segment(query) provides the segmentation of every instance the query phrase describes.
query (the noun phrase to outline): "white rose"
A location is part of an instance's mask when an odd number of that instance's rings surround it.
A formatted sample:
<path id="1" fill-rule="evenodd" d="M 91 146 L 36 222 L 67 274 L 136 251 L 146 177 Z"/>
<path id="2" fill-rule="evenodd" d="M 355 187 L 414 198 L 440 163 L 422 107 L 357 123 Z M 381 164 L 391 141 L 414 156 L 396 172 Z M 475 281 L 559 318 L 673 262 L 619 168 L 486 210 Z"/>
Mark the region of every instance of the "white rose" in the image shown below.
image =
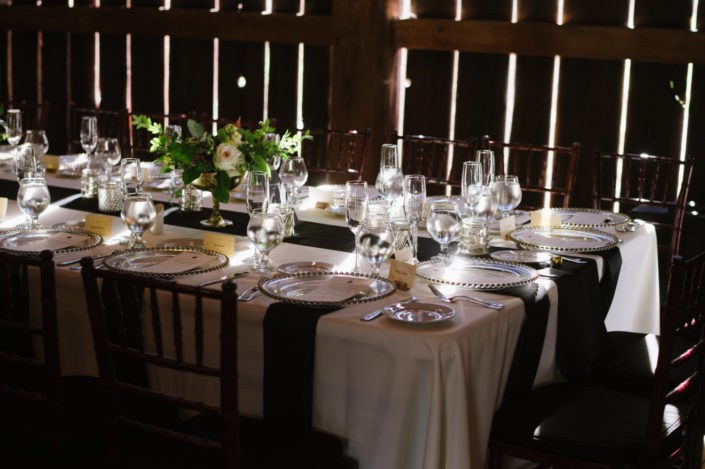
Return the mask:
<path id="1" fill-rule="evenodd" d="M 216 153 L 213 159 L 213 162 L 216 168 L 227 172 L 230 177 L 239 176 L 245 172 L 246 162 L 243 153 L 235 146 L 228 143 L 221 143 L 216 149 Z"/>

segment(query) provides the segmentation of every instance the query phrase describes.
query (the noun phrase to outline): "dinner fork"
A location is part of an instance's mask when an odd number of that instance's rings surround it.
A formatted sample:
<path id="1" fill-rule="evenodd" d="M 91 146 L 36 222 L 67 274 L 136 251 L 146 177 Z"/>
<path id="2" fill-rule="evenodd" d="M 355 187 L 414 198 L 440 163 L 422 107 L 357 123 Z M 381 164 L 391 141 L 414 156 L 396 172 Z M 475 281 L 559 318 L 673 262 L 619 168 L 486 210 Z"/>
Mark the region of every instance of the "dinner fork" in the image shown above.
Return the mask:
<path id="1" fill-rule="evenodd" d="M 459 295 L 447 296 L 444 294 L 433 285 L 429 284 L 429 288 L 441 301 L 449 303 L 453 303 L 458 300 L 462 300 L 467 301 L 483 306 L 494 309 L 501 309 L 505 306 L 503 304 L 481 299 L 476 297 L 465 295 Z"/>

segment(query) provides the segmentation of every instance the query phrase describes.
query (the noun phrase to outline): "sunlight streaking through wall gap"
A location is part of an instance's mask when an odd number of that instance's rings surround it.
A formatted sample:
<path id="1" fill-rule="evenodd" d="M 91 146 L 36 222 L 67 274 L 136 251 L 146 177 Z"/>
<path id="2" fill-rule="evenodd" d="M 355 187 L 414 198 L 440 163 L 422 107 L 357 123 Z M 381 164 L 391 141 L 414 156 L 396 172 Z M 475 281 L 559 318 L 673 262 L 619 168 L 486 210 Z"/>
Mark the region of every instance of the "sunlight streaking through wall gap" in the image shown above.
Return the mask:
<path id="1" fill-rule="evenodd" d="M 683 118 L 679 157 L 680 161 L 685 161 L 687 154 L 689 128 L 690 106 L 691 102 L 693 78 L 693 71 L 694 65 L 691 61 L 687 67 L 685 98 L 683 105 Z M 698 0 L 692 0 L 692 12 L 690 22 L 690 32 L 697 32 Z M 678 176 L 678 185 L 679 191 L 684 175 L 684 169 L 680 166 Z"/>
<path id="2" fill-rule="evenodd" d="M 125 56 L 126 63 L 126 77 L 125 100 L 125 106 L 130 113 L 132 110 L 132 67 L 131 44 L 131 34 L 129 33 L 125 35 L 126 57 Z M 132 0 L 126 0 L 126 8 L 132 8 Z"/>
<path id="3" fill-rule="evenodd" d="M 508 57 L 507 84 L 505 99 L 506 103 L 503 142 L 508 143 L 511 139 L 513 123 L 513 117 L 515 105 L 515 85 L 516 77 L 517 57 L 516 53 L 510 53 Z M 514 24 L 518 22 L 518 0 L 512 0 L 512 4 L 511 23 Z M 505 149 L 503 157 L 505 172 L 508 165 L 508 151 Z"/>
<path id="4" fill-rule="evenodd" d="M 455 140 L 457 105 L 457 95 L 459 64 L 459 51 L 454 49 L 451 76 L 451 84 L 449 122 L 449 129 L 448 136 L 449 140 Z M 446 163 L 446 178 L 450 178 L 450 173 L 453 166 L 454 156 L 454 146 L 450 144 L 448 151 L 448 159 Z M 454 20 L 461 21 L 462 5 L 461 0 L 456 0 L 456 10 Z M 446 195 L 451 195 L 451 186 L 446 186 L 445 191 Z"/>
<path id="5" fill-rule="evenodd" d="M 396 131 L 398 135 L 404 135 L 405 92 L 407 83 L 407 72 L 408 48 L 399 48 L 397 68 L 398 72 L 397 77 L 397 114 Z M 401 0 L 400 9 L 400 20 L 408 19 L 412 17 L 411 8 L 411 0 Z M 400 162 L 403 162 L 403 141 L 399 138 L 396 143 L 399 148 Z"/>
<path id="6" fill-rule="evenodd" d="M 212 95 L 212 119 L 216 121 L 219 117 L 219 38 L 213 38 L 213 72 Z M 213 13 L 220 11 L 220 0 L 214 0 L 214 5 L 212 11 Z M 213 133 L 217 132 L 217 125 L 214 121 L 212 128 Z"/>
<path id="7" fill-rule="evenodd" d="M 556 146 L 556 136 L 560 77 L 561 57 L 557 54 L 554 58 L 551 93 L 551 100 L 549 124 L 548 146 Z M 554 159 L 555 155 L 553 151 L 547 153 L 546 187 L 551 188 L 554 168 Z M 564 4 L 563 0 L 557 0 L 557 5 L 556 24 L 560 26 L 563 25 Z M 551 194 L 546 192 L 544 198 L 544 208 L 548 208 L 552 205 Z"/>
<path id="8" fill-rule="evenodd" d="M 163 112 L 167 116 L 170 111 L 170 101 L 169 97 L 170 85 L 170 36 L 166 34 L 163 38 Z M 171 7 L 171 0 L 164 0 L 164 9 L 168 11 Z M 164 123 L 168 125 L 168 118 Z"/>

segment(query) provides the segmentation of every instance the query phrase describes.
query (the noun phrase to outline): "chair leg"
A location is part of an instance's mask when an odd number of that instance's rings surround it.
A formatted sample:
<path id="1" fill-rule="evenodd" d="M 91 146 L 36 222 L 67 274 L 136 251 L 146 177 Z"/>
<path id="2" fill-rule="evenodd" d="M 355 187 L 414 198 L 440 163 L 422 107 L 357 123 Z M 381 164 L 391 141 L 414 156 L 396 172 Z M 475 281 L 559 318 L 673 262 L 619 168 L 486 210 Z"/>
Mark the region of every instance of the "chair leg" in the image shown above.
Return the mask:
<path id="1" fill-rule="evenodd" d="M 494 445 L 490 444 L 489 449 L 489 469 L 502 469 L 503 463 L 503 455 Z"/>

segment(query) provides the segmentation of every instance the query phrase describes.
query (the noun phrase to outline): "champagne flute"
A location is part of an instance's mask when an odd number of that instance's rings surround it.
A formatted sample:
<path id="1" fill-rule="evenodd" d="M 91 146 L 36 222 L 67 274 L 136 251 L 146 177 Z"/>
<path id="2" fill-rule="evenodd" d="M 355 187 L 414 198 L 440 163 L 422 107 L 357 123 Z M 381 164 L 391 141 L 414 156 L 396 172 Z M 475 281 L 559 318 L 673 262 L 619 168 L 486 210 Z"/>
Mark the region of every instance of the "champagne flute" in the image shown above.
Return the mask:
<path id="1" fill-rule="evenodd" d="M 142 175 L 140 163 L 140 160 L 136 158 L 126 158 L 121 161 L 120 174 L 122 191 L 125 195 L 133 193 L 142 193 Z"/>
<path id="2" fill-rule="evenodd" d="M 283 226 L 281 218 L 278 213 L 270 212 L 265 212 L 259 209 L 255 209 L 251 215 L 247 227 L 247 234 L 248 238 L 253 244 L 260 255 L 260 259 L 255 269 L 258 272 L 265 273 L 274 270 L 274 265 L 268 257 L 269 252 L 281 243 L 283 238 Z"/>
<path id="3" fill-rule="evenodd" d="M 476 161 L 467 161 L 463 163 L 463 170 L 461 182 L 461 195 L 466 208 L 469 212 L 469 216 L 474 216 L 474 210 L 479 202 L 479 196 L 482 186 L 482 164 Z"/>
<path id="4" fill-rule="evenodd" d="M 43 166 L 37 155 L 35 145 L 29 143 L 25 143 L 18 146 L 15 152 L 15 172 L 19 183 L 26 178 L 45 178 L 45 171 Z"/>
<path id="5" fill-rule="evenodd" d="M 399 160 L 397 146 L 393 144 L 383 144 L 382 150 L 379 173 L 377 177 L 375 186 L 380 196 L 387 201 L 388 205 L 391 211 L 395 201 L 403 194 L 403 175 L 399 165 Z"/>
<path id="6" fill-rule="evenodd" d="M 251 171 L 246 188 L 246 205 L 248 214 L 252 215 L 253 211 L 258 209 L 266 212 L 269 199 L 269 179 L 266 173 L 262 171 Z"/>
<path id="7" fill-rule="evenodd" d="M 461 221 L 457 206 L 455 202 L 447 200 L 438 200 L 431 203 L 429 214 L 426 221 L 426 229 L 434 240 L 440 244 L 440 252 L 436 259 L 444 260 L 448 258 L 448 244 L 459 239 L 460 225 Z"/>
<path id="8" fill-rule="evenodd" d="M 292 207 L 296 202 L 294 194 L 296 188 L 303 186 L 307 179 L 308 174 L 305 162 L 302 157 L 292 157 L 283 161 L 279 170 L 279 177 L 287 189 L 287 199 Z"/>
<path id="9" fill-rule="evenodd" d="M 422 175 L 406 175 L 404 178 L 403 197 L 405 214 L 410 223 L 411 227 L 412 245 L 413 249 L 411 263 L 416 264 L 419 262 L 417 257 L 418 245 L 418 223 L 423 220 L 425 213 L 426 194 L 425 177 Z"/>
<path id="10" fill-rule="evenodd" d="M 358 238 L 362 225 L 368 217 L 368 207 L 369 199 L 367 191 L 367 181 L 346 181 L 345 208 L 346 223 L 355 236 L 355 261 L 354 272 L 359 271 L 359 259 Z"/>
<path id="11" fill-rule="evenodd" d="M 5 124 L 7 137 L 8 142 L 13 149 L 19 144 L 22 136 L 22 112 L 18 109 L 9 109 L 7 111 Z"/>
<path id="12" fill-rule="evenodd" d="M 45 130 L 36 130 L 32 129 L 27 131 L 25 137 L 25 143 L 29 143 L 35 145 L 35 152 L 40 159 L 42 155 L 47 153 L 49 146 L 48 139 Z"/>
<path id="13" fill-rule="evenodd" d="M 264 139 L 266 145 L 275 145 L 278 147 L 280 139 L 280 135 L 274 132 L 265 134 Z M 277 153 L 273 155 L 272 160 L 266 161 L 271 171 L 278 170 L 281 164 L 281 154 Z"/>
<path id="14" fill-rule="evenodd" d="M 368 219 L 362 226 L 356 241 L 356 248 L 360 253 L 363 259 L 371 266 L 373 275 L 379 275 L 380 268 L 380 264 L 385 260 L 391 256 L 395 249 L 395 237 L 390 223 L 379 218 Z"/>
<path id="15" fill-rule="evenodd" d="M 494 171 L 495 165 L 494 154 L 492 150 L 478 150 L 476 153 L 476 161 L 480 163 L 482 167 L 482 185 L 488 187 L 494 180 Z"/>
<path id="16" fill-rule="evenodd" d="M 40 228 L 38 220 L 39 215 L 47 208 L 50 202 L 50 196 L 45 179 L 41 178 L 25 178 L 20 181 L 20 185 L 17 197 L 17 204 L 21 211 L 25 213 L 28 217 L 26 224 L 26 230 L 32 230 Z"/>
<path id="17" fill-rule="evenodd" d="M 83 116 L 82 119 L 80 131 L 80 140 L 82 148 L 88 155 L 90 157 L 96 148 L 98 136 L 97 123 L 97 116 Z"/>
<path id="18" fill-rule="evenodd" d="M 494 194 L 497 205 L 497 209 L 501 212 L 501 218 L 511 215 L 514 209 L 518 206 L 521 201 L 522 195 L 521 188 L 517 176 L 511 175 L 497 175 L 492 186 L 492 191 Z"/>
<path id="19" fill-rule="evenodd" d="M 156 210 L 150 193 L 127 193 L 125 199 L 121 213 L 121 218 L 131 234 L 126 248 L 131 249 L 146 247 L 146 243 L 142 239 L 143 233 L 150 229 L 154 224 L 156 216 Z"/>

